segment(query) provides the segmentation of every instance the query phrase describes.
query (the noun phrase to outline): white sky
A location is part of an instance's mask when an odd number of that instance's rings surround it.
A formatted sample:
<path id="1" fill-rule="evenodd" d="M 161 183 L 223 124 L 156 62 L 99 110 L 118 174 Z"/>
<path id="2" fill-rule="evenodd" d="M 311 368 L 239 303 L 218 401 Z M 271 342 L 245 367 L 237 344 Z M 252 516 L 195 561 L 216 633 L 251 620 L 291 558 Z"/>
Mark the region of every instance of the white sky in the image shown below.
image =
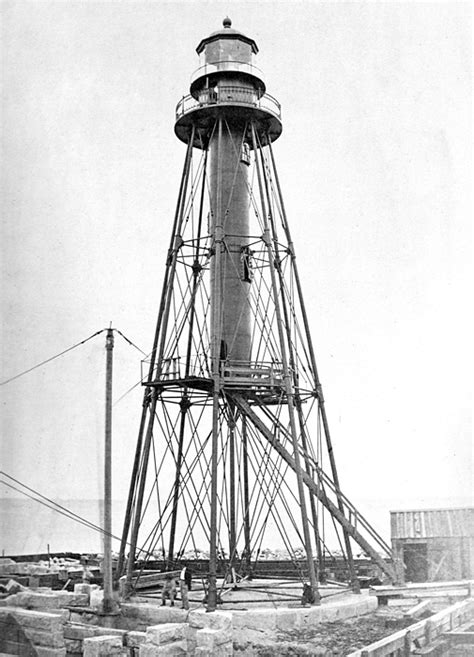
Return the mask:
<path id="1" fill-rule="evenodd" d="M 2 254 L 3 380 L 112 324 L 147 352 L 151 349 L 165 257 L 185 150 L 173 133 L 175 104 L 189 89 L 189 77 L 199 63 L 194 47 L 230 14 L 234 27 L 255 39 L 260 50 L 256 64 L 266 73 L 267 91 L 282 103 L 284 132 L 274 147 L 306 298 L 342 488 L 369 516 L 372 503 L 394 508 L 420 508 L 437 504 L 472 503 L 471 216 L 471 3 L 197 2 L 2 2 L 2 203 Z M 3 418 L 1 468 L 52 498 L 98 498 L 101 488 L 105 355 L 103 335 L 60 359 L 1 388 Z M 141 409 L 142 390 L 138 388 L 114 408 L 114 496 L 126 497 Z M 116 337 L 114 391 L 116 399 L 138 381 L 140 354 Z"/>

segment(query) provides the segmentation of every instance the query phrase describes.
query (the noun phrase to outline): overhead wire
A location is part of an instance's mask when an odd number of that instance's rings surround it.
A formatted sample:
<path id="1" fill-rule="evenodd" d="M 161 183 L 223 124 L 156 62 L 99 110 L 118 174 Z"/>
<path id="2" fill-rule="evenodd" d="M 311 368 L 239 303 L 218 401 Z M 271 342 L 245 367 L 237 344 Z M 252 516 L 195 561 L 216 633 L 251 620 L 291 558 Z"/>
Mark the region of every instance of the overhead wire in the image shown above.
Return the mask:
<path id="1" fill-rule="evenodd" d="M 87 338 L 77 343 L 57 354 L 47 359 L 24 371 L 0 383 L 2 386 L 25 375 L 42 366 L 54 360 L 80 346 L 84 344 L 93 338 L 102 333 L 108 329 L 101 329 L 93 334 Z"/>
<path id="2" fill-rule="evenodd" d="M 0 387 L 15 380 L 56 359 L 84 344 L 95 337 L 108 330 L 104 328 L 94 333 L 87 338 L 71 346 L 57 354 L 44 360 L 30 368 L 19 373 L 1 382 L 0 383 Z M 148 355 L 136 345 L 118 329 L 114 328 L 113 331 L 118 333 L 128 344 L 136 349 L 141 353 L 146 356 Z"/>
<path id="3" fill-rule="evenodd" d="M 0 385 L 2 386 L 15 380 L 56 359 L 84 344 L 93 338 L 108 330 L 104 328 L 96 332 L 87 338 L 77 343 L 55 355 L 12 377 L 1 382 Z M 129 345 L 133 347 L 147 358 L 148 354 L 141 349 L 122 332 L 118 329 L 114 328 L 112 330 L 120 335 Z M 142 383 L 141 379 L 135 383 L 112 404 L 115 406 L 126 396 Z"/>
<path id="4" fill-rule="evenodd" d="M 118 329 L 111 329 L 114 331 L 118 333 L 128 344 L 136 349 L 142 354 L 146 357 L 149 355 L 141 349 L 136 345 L 126 336 Z"/>
<path id="5" fill-rule="evenodd" d="M 29 493 L 6 481 L 0 480 L 0 482 L 10 488 L 60 514 L 93 530 L 120 541 L 120 538 L 110 533 L 106 532 L 100 527 L 82 517 L 51 499 L 47 497 L 8 474 L 3 471 L 0 471 L 0 475 L 1 475 L 10 479 L 20 486 L 26 489 Z M 35 495 L 39 497 L 34 497 Z"/>

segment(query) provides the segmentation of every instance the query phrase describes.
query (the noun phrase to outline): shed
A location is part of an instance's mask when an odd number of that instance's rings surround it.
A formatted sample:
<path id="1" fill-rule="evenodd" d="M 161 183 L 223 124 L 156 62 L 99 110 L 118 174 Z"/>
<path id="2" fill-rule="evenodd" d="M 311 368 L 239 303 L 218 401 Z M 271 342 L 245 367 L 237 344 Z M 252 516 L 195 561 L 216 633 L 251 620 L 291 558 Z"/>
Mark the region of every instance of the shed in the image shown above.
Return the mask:
<path id="1" fill-rule="evenodd" d="M 441 581 L 474 579 L 474 508 L 446 508 L 442 509 L 391 511 L 391 538 L 394 557 L 405 564 L 405 579 L 410 582 Z"/>

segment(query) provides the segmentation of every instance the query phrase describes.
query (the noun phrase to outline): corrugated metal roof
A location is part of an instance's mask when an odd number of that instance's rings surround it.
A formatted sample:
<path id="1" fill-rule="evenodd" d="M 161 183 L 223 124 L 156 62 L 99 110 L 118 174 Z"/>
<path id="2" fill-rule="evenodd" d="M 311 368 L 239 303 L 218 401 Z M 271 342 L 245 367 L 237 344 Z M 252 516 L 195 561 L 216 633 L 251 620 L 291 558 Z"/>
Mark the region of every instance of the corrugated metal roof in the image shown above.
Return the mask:
<path id="1" fill-rule="evenodd" d="M 397 511 L 391 511 L 391 538 L 418 538 L 441 537 L 474 537 L 474 508 L 459 508 L 455 509 L 440 509 Z"/>

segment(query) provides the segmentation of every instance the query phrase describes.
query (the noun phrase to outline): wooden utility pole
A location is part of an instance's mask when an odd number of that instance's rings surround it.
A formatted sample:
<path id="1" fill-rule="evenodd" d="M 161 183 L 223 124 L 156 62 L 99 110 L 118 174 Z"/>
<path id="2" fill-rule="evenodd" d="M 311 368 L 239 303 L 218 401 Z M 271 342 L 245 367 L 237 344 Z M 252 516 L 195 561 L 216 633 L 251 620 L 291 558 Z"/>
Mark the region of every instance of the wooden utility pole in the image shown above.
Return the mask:
<path id="1" fill-rule="evenodd" d="M 103 564 L 103 582 L 104 592 L 103 609 L 104 613 L 109 613 L 113 611 L 114 605 L 113 599 L 111 546 L 112 524 L 111 512 L 112 490 L 111 464 L 112 458 L 112 389 L 113 355 L 114 342 L 113 329 L 109 328 L 107 331 L 106 342 L 106 379 L 105 402 L 105 445 L 104 468 L 104 517 L 103 524 L 104 538 L 103 543 L 104 547 Z"/>

